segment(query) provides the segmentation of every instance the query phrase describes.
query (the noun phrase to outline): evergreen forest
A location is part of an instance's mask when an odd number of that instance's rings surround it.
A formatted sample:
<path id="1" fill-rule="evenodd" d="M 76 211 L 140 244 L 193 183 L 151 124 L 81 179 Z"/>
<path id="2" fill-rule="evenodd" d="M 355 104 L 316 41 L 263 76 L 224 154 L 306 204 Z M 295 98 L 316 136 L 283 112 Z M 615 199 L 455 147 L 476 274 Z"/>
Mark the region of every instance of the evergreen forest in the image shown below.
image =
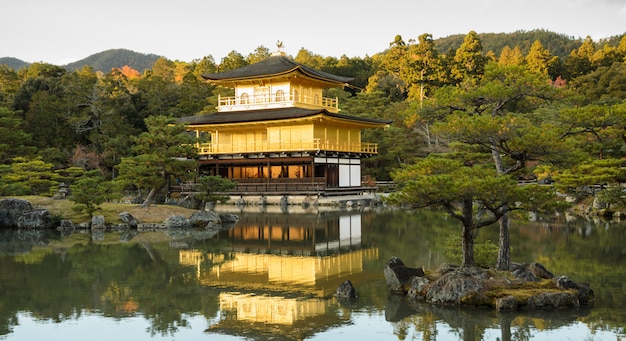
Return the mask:
<path id="1" fill-rule="evenodd" d="M 381 46 L 382 52 L 367 57 L 326 57 L 302 48 L 293 58 L 296 62 L 331 73 L 355 78 L 349 88 L 327 90 L 326 97 L 337 97 L 343 114 L 393 121 L 389 128 L 365 131 L 361 140 L 379 143 L 379 155 L 365 160 L 363 172 L 370 180 L 395 181 L 402 187 L 426 168 L 441 173 L 470 168 L 488 174 L 481 166 L 490 167 L 498 174 L 514 180 L 554 184 L 557 189 L 581 200 L 591 197 L 602 197 L 615 208 L 623 207 L 626 153 L 626 35 L 596 42 L 589 38 L 575 40 L 541 31 L 507 36 L 477 34 L 473 32 L 436 41 L 427 33 L 414 38 L 390 37 L 389 46 Z M 272 51 L 261 45 L 247 56 L 234 50 L 218 62 L 210 55 L 190 62 L 174 61 L 159 56 L 149 68 L 136 69 L 127 65 L 104 71 L 88 66 L 70 69 L 45 63 L 34 63 L 17 70 L 0 64 L 0 196 L 33 195 L 53 195 L 61 182 L 71 186 L 82 181 L 84 190 L 95 190 L 89 183 L 111 183 L 98 189 L 112 197 L 125 188 L 151 189 L 165 184 L 159 176 L 166 169 L 173 174 L 180 169 L 163 159 L 169 145 L 184 145 L 188 136 L 169 124 L 176 118 L 214 112 L 219 95 L 230 95 L 229 89 L 218 88 L 203 81 L 201 75 L 230 70 L 268 58 Z M 470 181 L 466 172 L 453 175 L 456 179 Z M 193 150 L 178 150 L 181 155 L 192 156 Z M 463 183 L 450 183 L 453 187 L 461 188 Z M 415 206 L 431 204 L 412 201 Z"/>

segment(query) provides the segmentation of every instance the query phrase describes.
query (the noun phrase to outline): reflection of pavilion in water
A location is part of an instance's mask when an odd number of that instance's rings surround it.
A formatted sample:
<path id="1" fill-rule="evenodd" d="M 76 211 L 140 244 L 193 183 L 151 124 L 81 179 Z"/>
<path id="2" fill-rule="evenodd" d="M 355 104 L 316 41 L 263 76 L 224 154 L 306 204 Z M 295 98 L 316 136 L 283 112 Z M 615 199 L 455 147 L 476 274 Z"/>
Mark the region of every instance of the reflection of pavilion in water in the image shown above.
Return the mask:
<path id="1" fill-rule="evenodd" d="M 367 280 L 363 267 L 365 261 L 378 258 L 378 250 L 374 248 L 363 248 L 361 241 L 361 213 L 339 212 L 326 212 L 318 214 L 241 214 L 236 227 L 222 233 L 218 237 L 221 243 L 228 239 L 229 249 L 222 253 L 203 253 L 199 251 L 180 250 L 180 264 L 196 266 L 198 279 L 204 285 L 227 289 L 219 296 L 223 320 L 211 329 L 236 330 L 240 324 L 275 324 L 300 329 L 314 321 L 318 321 L 319 327 L 335 324 L 340 320 L 336 313 L 336 303 L 328 299 L 342 282 L 349 278 L 356 285 Z"/>

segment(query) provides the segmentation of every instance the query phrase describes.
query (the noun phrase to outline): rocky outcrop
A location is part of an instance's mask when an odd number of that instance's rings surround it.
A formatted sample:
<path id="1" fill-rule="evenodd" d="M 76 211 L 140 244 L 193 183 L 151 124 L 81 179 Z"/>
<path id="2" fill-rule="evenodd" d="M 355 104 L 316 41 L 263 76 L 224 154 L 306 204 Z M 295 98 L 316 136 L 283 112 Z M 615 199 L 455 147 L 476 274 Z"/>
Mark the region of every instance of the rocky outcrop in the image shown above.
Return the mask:
<path id="1" fill-rule="evenodd" d="M 576 294 L 571 292 L 544 292 L 534 296 L 529 297 L 526 306 L 529 309 L 560 309 L 580 307 L 580 304 Z"/>
<path id="2" fill-rule="evenodd" d="M 183 216 L 179 215 L 170 215 L 163 223 L 164 227 L 169 229 L 174 228 L 187 228 L 191 227 L 191 224 L 189 219 Z"/>
<path id="3" fill-rule="evenodd" d="M 212 211 L 199 211 L 193 213 L 189 218 L 191 226 L 198 228 L 212 228 L 216 226 L 221 225 L 222 221 L 220 215 Z"/>
<path id="4" fill-rule="evenodd" d="M 510 295 L 509 295 L 496 299 L 496 310 L 501 311 L 511 311 L 518 310 L 518 305 L 519 307 L 517 300 L 514 296 Z"/>
<path id="5" fill-rule="evenodd" d="M 535 282 L 541 279 L 551 279 L 556 277 L 542 265 L 538 263 L 534 262 L 533 263 L 513 264 L 511 268 L 513 269 L 512 274 L 518 279 L 529 282 Z"/>
<path id="6" fill-rule="evenodd" d="M 392 257 L 385 267 L 384 271 L 389 292 L 405 296 L 411 300 L 437 304 L 456 305 L 486 306 L 505 311 L 523 309 L 564 309 L 593 304 L 594 298 L 593 292 L 588 284 L 582 283 L 578 284 L 565 276 L 556 277 L 538 262 L 516 266 L 509 274 L 481 268 L 463 268 L 448 264 L 442 264 L 438 270 L 431 274 L 425 275 L 421 269 L 414 269 L 406 268 L 401 260 L 396 257 Z M 541 285 L 524 285 L 529 282 L 543 281 Z M 546 283 L 551 280 L 552 284 Z"/>
<path id="7" fill-rule="evenodd" d="M 561 290 L 576 290 L 578 300 L 581 305 L 587 305 L 593 303 L 594 299 L 594 292 L 590 287 L 588 283 L 577 283 L 570 279 L 566 276 L 558 276 L 555 280 L 556 287 Z"/>
<path id="8" fill-rule="evenodd" d="M 420 268 L 412 268 L 406 267 L 402 260 L 396 257 L 392 257 L 386 264 L 384 270 L 384 274 L 389 292 L 406 294 L 408 291 L 408 285 L 414 276 L 424 276 L 424 271 Z"/>
<path id="9" fill-rule="evenodd" d="M 118 214 L 119 217 L 122 222 L 126 224 L 130 227 L 133 228 L 137 228 L 137 227 L 139 223 L 137 219 L 131 214 L 130 213 L 125 211 Z"/>
<path id="10" fill-rule="evenodd" d="M 49 229 L 54 227 L 55 223 L 49 213 L 47 209 L 33 209 L 35 210 L 24 211 L 17 219 L 17 228 L 24 229 Z"/>
<path id="11" fill-rule="evenodd" d="M 479 268 L 470 268 L 468 269 L 460 268 L 455 271 L 451 271 L 446 273 L 440 277 L 430 285 L 424 294 L 426 301 L 433 303 L 460 304 L 465 299 L 469 297 L 474 298 L 479 296 L 484 286 L 486 275 L 485 271 Z"/>
<path id="12" fill-rule="evenodd" d="M 35 209 L 29 201 L 15 198 L 9 198 L 7 199 L 0 200 L 0 228 L 38 229 L 47 229 L 55 227 L 55 220 L 46 209 Z"/>
<path id="13" fill-rule="evenodd" d="M 61 236 L 64 237 L 71 236 L 74 232 L 76 228 L 72 221 L 70 220 L 60 220 L 58 228 L 57 226 L 57 231 L 61 232 Z"/>
<path id="14" fill-rule="evenodd" d="M 105 217 L 101 215 L 97 215 L 92 217 L 91 227 L 92 231 L 94 229 L 106 229 L 105 218 Z"/>
<path id="15" fill-rule="evenodd" d="M 234 224 L 238 222 L 239 218 L 239 216 L 232 214 L 220 214 L 219 216 L 221 220 L 222 223 L 227 224 Z"/>
<path id="16" fill-rule="evenodd" d="M 18 219 L 24 212 L 32 210 L 33 208 L 32 204 L 27 200 L 12 198 L 0 200 L 0 227 L 17 227 L 17 223 Z"/>
<path id="17" fill-rule="evenodd" d="M 410 286 L 407 295 L 410 299 L 419 300 L 425 300 L 427 291 L 426 290 L 427 287 L 430 286 L 431 282 L 428 278 L 416 276 L 411 279 Z"/>

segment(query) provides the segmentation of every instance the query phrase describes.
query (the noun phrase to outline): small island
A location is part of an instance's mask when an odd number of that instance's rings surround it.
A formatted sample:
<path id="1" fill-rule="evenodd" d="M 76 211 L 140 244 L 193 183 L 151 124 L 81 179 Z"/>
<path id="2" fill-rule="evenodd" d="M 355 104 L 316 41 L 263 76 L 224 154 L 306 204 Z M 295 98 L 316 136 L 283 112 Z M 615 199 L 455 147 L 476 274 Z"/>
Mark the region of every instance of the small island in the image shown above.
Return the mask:
<path id="1" fill-rule="evenodd" d="M 389 293 L 406 296 L 410 300 L 422 301 L 435 304 L 463 305 L 494 308 L 500 311 L 512 311 L 526 309 L 562 309 L 593 305 L 594 293 L 588 284 L 575 282 L 566 276 L 555 276 L 539 263 L 513 264 L 510 271 L 502 271 L 477 267 L 465 268 L 445 263 L 433 272 L 426 273 L 420 268 L 408 268 L 398 257 L 394 257 L 386 263 L 384 271 Z"/>

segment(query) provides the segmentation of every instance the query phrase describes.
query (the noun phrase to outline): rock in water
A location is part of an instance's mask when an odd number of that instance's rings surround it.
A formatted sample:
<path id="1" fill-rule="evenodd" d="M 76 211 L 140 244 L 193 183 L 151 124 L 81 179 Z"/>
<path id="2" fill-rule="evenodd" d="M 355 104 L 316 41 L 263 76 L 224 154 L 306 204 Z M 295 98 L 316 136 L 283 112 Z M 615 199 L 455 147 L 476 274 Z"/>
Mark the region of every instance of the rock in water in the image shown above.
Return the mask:
<path id="1" fill-rule="evenodd" d="M 385 264 L 384 273 L 386 279 L 388 290 L 392 292 L 405 294 L 408 290 L 408 286 L 412 277 L 417 276 L 424 277 L 424 271 L 420 268 L 412 268 L 406 267 L 402 260 L 394 256 Z"/>
<path id="2" fill-rule="evenodd" d="M 518 309 L 518 303 L 514 296 L 510 295 L 503 297 L 496 300 L 496 310 L 501 311 L 514 311 Z"/>
<path id="3" fill-rule="evenodd" d="M 201 227 L 203 228 L 210 224 L 213 225 L 220 225 L 222 221 L 219 215 L 213 211 L 197 211 L 192 214 L 189 218 L 190 224 L 195 227 Z"/>
<path id="4" fill-rule="evenodd" d="M 350 280 L 346 280 L 337 288 L 336 292 L 336 296 L 340 298 L 354 298 L 357 296 L 356 291 L 352 284 Z"/>
<path id="5" fill-rule="evenodd" d="M 222 223 L 229 223 L 234 224 L 238 222 L 239 218 L 239 216 L 232 214 L 220 214 L 219 216 L 221 220 Z"/>
<path id="6" fill-rule="evenodd" d="M 25 211 L 18 217 L 17 222 L 17 227 L 23 229 L 48 229 L 53 228 L 53 223 L 51 218 L 47 209 L 34 209 L 36 210 Z"/>
<path id="7" fill-rule="evenodd" d="M 578 294 L 577 295 L 578 300 L 581 305 L 589 305 L 594 303 L 594 292 L 590 287 L 588 283 L 582 283 L 578 284 L 566 276 L 560 276 L 555 278 L 555 283 L 557 288 L 563 290 L 568 290 L 572 289 L 577 290 Z"/>
<path id="8" fill-rule="evenodd" d="M 427 290 L 431 282 L 430 280 L 424 277 L 414 276 L 411 281 L 407 295 L 408 299 L 419 300 L 424 300 L 426 296 Z"/>

